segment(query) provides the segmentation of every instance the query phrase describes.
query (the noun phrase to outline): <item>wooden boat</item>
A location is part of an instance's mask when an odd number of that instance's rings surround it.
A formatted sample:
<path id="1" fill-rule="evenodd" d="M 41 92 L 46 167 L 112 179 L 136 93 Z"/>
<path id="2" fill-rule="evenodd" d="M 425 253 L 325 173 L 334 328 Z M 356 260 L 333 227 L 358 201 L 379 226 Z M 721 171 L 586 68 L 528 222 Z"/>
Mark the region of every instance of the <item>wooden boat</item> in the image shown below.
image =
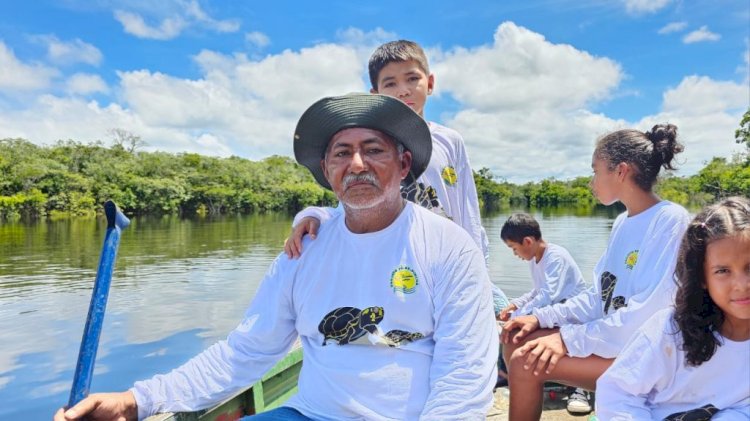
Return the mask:
<path id="1" fill-rule="evenodd" d="M 151 416 L 145 421 L 236 421 L 244 416 L 258 413 L 278 407 L 297 391 L 297 381 L 302 365 L 302 348 L 296 347 L 288 355 L 264 375 L 260 381 L 212 408 L 195 412 L 167 413 Z"/>

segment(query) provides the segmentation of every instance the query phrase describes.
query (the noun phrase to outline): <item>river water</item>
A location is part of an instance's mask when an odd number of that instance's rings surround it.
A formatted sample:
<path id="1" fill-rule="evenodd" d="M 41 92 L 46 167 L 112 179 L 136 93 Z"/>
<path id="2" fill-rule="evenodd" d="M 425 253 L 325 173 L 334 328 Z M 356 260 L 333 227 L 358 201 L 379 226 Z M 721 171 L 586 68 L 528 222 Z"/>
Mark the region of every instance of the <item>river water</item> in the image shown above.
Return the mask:
<path id="1" fill-rule="evenodd" d="M 92 392 L 125 390 L 136 380 L 172 369 L 226 335 L 240 320 L 268 266 L 277 255 L 290 228 L 291 217 L 283 214 L 211 218 L 145 217 L 133 218 L 130 227 L 123 231 L 92 383 Z M 106 225 L 104 219 L 74 219 L 31 223 L 0 223 L 0 404 L 0 420 L 49 420 L 56 409 L 67 402 Z M 578 209 L 547 208 L 530 212 L 539 220 L 545 240 L 567 247 L 590 283 L 592 268 L 604 249 L 616 213 L 615 209 Z M 483 223 L 490 240 L 490 276 L 512 298 L 531 288 L 528 264 L 516 258 L 500 239 L 499 232 L 511 209 L 485 216 Z"/>

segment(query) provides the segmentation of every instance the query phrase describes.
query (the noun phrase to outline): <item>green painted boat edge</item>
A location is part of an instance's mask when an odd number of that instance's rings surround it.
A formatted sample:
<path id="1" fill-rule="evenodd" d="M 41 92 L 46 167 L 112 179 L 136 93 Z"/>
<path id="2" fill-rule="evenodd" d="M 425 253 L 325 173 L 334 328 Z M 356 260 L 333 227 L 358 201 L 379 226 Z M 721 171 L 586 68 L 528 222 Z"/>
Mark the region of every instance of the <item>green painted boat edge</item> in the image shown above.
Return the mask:
<path id="1" fill-rule="evenodd" d="M 146 421 L 233 421 L 246 415 L 250 415 L 272 409 L 282 405 L 288 398 L 297 392 L 297 381 L 302 365 L 302 348 L 296 347 L 264 375 L 261 380 L 210 409 L 193 412 L 167 413 L 159 414 L 147 418 Z"/>

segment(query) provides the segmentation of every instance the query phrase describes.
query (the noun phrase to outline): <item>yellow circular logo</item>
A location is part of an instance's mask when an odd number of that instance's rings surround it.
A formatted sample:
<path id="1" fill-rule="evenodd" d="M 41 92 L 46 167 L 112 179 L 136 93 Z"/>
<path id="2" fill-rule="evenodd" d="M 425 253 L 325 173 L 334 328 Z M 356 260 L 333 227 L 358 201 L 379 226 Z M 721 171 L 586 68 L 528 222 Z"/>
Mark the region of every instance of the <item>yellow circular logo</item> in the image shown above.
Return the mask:
<path id="1" fill-rule="evenodd" d="M 625 263 L 627 268 L 630 269 L 634 269 L 632 268 L 636 265 L 638 258 L 638 250 L 634 250 L 629 253 L 626 258 Z"/>
<path id="2" fill-rule="evenodd" d="M 446 166 L 442 171 L 442 178 L 445 183 L 450 186 L 452 186 L 456 184 L 457 180 L 457 175 L 455 169 L 451 166 Z"/>
<path id="3" fill-rule="evenodd" d="M 394 292 L 401 292 L 407 294 L 414 293 L 418 284 L 418 279 L 414 271 L 406 266 L 400 266 L 393 271 L 391 276 L 390 285 Z"/>

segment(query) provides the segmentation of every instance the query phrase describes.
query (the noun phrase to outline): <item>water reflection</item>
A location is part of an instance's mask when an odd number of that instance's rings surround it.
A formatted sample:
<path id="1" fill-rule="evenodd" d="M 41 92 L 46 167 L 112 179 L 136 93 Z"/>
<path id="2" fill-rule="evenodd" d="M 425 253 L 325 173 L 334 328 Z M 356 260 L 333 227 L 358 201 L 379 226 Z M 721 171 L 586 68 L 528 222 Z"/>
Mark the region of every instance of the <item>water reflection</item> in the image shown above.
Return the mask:
<path id="1" fill-rule="evenodd" d="M 271 215 L 184 219 L 175 217 L 133 218 L 131 226 L 123 233 L 99 349 L 92 391 L 123 390 L 137 380 L 175 367 L 225 335 L 237 324 L 271 261 L 277 256 L 292 220 L 286 215 Z M 0 224 L 0 326 L 4 339 L 0 352 L 0 403 L 0 419 L 49 419 L 54 409 L 67 400 L 93 281 L 106 226 L 102 219 L 78 219 L 28 224 Z M 568 248 L 588 279 L 595 263 L 604 248 L 615 212 L 611 210 L 557 208 L 531 212 L 539 219 L 545 239 Z M 504 210 L 482 219 L 490 240 L 492 280 L 503 288 L 509 296 L 518 296 L 531 287 L 527 263 L 517 259 L 499 238 L 500 227 L 512 210 Z"/>

